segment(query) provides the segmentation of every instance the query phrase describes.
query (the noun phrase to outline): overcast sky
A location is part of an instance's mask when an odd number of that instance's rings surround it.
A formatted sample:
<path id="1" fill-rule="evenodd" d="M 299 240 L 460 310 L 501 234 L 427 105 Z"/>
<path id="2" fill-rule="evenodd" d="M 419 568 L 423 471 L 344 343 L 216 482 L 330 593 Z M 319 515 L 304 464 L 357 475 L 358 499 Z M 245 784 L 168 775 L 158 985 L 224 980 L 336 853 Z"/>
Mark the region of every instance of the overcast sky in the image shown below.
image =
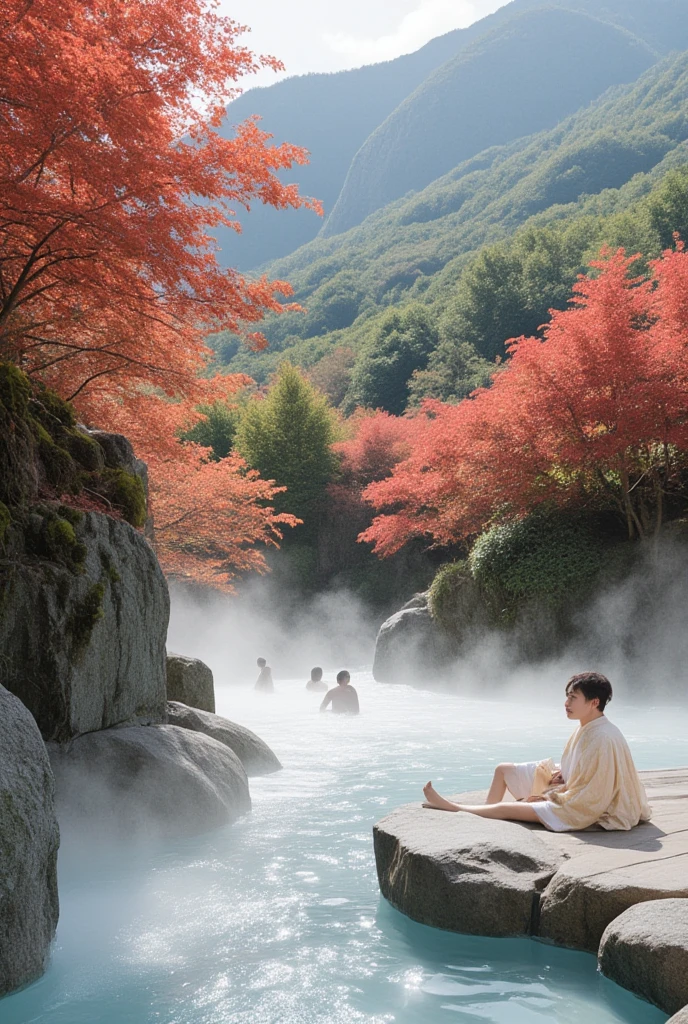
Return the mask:
<path id="1" fill-rule="evenodd" d="M 465 27 L 506 4 L 507 0 L 344 0 L 338 4 L 331 0 L 221 0 L 222 11 L 234 20 L 251 28 L 251 33 L 244 36 L 245 44 L 255 52 L 276 56 L 284 62 L 290 75 L 316 71 L 334 71 L 390 59 L 417 49 L 432 38 L 456 28 Z M 271 71 L 243 81 L 244 90 L 254 84 L 266 85 L 278 79 Z"/>

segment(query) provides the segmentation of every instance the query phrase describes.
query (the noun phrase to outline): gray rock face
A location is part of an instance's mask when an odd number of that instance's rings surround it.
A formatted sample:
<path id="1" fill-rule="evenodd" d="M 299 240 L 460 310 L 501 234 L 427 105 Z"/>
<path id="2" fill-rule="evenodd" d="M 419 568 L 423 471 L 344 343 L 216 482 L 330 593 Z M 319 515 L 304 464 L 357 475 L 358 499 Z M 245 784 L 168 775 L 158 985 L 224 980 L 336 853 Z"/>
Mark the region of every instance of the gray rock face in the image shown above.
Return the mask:
<path id="1" fill-rule="evenodd" d="M 215 713 L 215 701 L 213 675 L 209 667 L 200 660 L 176 654 L 168 653 L 166 665 L 167 683 L 167 700 L 176 702 L 211 713 Z"/>
<path id="2" fill-rule="evenodd" d="M 679 1011 L 678 1013 L 671 1017 L 667 1024 L 688 1024 L 688 1006 Z"/>
<path id="3" fill-rule="evenodd" d="M 475 816 L 425 810 L 417 803 L 394 811 L 375 826 L 374 837 L 378 875 L 383 894 L 398 910 L 426 924 L 451 930 L 494 936 L 531 933 L 559 945 L 596 952 L 606 927 L 632 905 L 651 900 L 688 899 L 688 769 L 641 773 L 654 811 L 653 819 L 628 832 L 589 831 L 554 834 L 540 827 L 482 819 Z M 464 794 L 460 799 L 467 804 L 481 802 L 485 794 Z"/>
<path id="4" fill-rule="evenodd" d="M 199 732 L 209 736 L 230 748 L 237 755 L 249 777 L 271 774 L 281 769 L 282 765 L 268 745 L 250 730 L 215 714 L 189 707 L 182 703 L 167 702 L 167 720 L 169 724 Z"/>
<path id="5" fill-rule="evenodd" d="M 537 907 L 537 896 L 545 887 L 563 861 L 563 855 L 543 842 L 537 834 L 510 822 L 492 821 L 469 815 L 429 811 L 417 805 L 409 805 L 391 813 L 374 827 L 374 846 L 381 891 L 391 904 L 418 922 L 453 931 L 499 937 L 531 934 Z"/>
<path id="6" fill-rule="evenodd" d="M 16 697 L 0 686 L 0 996 L 33 981 L 43 972 L 58 920 L 57 859 L 59 832 L 54 807 L 54 781 L 45 747 L 33 717 Z"/>
<path id="7" fill-rule="evenodd" d="M 688 899 L 668 899 L 636 904 L 622 914 L 609 925 L 604 933 L 599 951 L 599 966 L 607 977 L 669 1013 L 680 1010 L 688 1001 Z"/>
<path id="8" fill-rule="evenodd" d="M 83 573 L 76 574 L 65 566 L 44 561 L 17 565 L 9 582 L 0 624 L 0 681 L 21 699 L 34 716 L 45 739 L 64 742 L 75 736 L 121 723 L 163 721 L 165 710 L 165 640 L 170 607 L 167 585 L 152 549 L 141 535 L 128 524 L 97 513 L 87 513 L 75 530 L 78 541 L 87 548 Z"/>
<path id="9" fill-rule="evenodd" d="M 379 682 L 423 682 L 424 678 L 441 674 L 451 658 L 450 643 L 433 621 L 428 606 L 427 595 L 416 595 L 407 605 L 384 622 L 377 636 L 373 669 L 373 677 Z"/>
<path id="10" fill-rule="evenodd" d="M 58 810 L 63 827 L 96 837 L 157 838 L 199 833 L 233 821 L 251 807 L 246 774 L 237 756 L 224 745 L 207 736 L 170 725 L 115 728 L 82 736 L 65 745 L 48 744 L 48 750 L 55 775 Z"/>
<path id="11" fill-rule="evenodd" d="M 132 445 L 128 438 L 122 435 L 99 430 L 89 430 L 82 428 L 93 440 L 97 441 L 103 452 L 105 464 L 108 468 L 121 468 L 138 476 L 142 482 L 147 496 L 148 494 L 148 472 L 146 463 L 136 458 Z"/>

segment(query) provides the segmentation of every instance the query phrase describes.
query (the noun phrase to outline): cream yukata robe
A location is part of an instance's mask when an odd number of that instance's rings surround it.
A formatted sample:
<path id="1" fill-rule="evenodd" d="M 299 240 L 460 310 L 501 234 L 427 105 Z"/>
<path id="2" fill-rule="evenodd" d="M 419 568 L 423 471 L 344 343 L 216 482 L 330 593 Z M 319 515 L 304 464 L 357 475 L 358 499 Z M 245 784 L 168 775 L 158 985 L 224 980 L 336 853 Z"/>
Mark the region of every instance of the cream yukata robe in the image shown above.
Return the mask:
<path id="1" fill-rule="evenodd" d="M 565 785 L 550 789 L 538 785 L 537 779 L 544 771 L 549 779 L 556 766 L 552 761 L 516 765 L 504 774 L 508 788 L 515 797 L 522 799 L 530 795 L 545 795 L 546 800 L 532 804 L 537 816 L 548 829 L 558 832 L 583 829 L 596 825 L 607 830 L 629 830 L 652 816 L 644 788 L 634 764 L 628 744 L 619 729 L 603 716 L 577 728 L 568 741 L 562 756 L 560 769 Z"/>

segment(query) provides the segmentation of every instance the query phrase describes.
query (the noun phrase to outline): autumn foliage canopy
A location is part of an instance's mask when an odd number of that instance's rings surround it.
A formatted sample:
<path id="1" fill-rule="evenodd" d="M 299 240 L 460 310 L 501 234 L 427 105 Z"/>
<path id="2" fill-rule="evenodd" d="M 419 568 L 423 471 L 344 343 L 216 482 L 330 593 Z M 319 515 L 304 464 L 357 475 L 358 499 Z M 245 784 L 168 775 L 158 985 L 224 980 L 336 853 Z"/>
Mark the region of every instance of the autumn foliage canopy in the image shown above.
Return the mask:
<path id="1" fill-rule="evenodd" d="M 263 279 L 250 282 L 218 265 L 209 231 L 220 224 L 238 228 L 236 210 L 257 201 L 280 207 L 319 206 L 279 181 L 277 170 L 306 161 L 306 152 L 290 145 L 274 145 L 253 119 L 238 127 L 233 139 L 222 138 L 217 128 L 240 77 L 262 66 L 281 67 L 272 57 L 256 57 L 238 43 L 243 28 L 215 13 L 205 0 L 4 0 L 0 22 L 0 359 L 10 360 L 73 400 L 82 419 L 104 428 L 125 429 L 138 422 L 137 453 L 151 463 L 154 506 L 163 539 L 168 507 L 189 506 L 183 496 L 192 477 L 197 498 L 222 490 L 244 500 L 233 505 L 240 542 L 278 539 L 280 524 L 261 508 L 271 489 L 249 474 L 242 477 L 237 459 L 207 469 L 202 449 L 169 450 L 176 431 L 193 420 L 195 406 L 236 390 L 243 380 L 208 381 L 201 378 L 207 356 L 202 333 L 218 328 L 248 333 L 267 310 L 279 311 L 288 285 Z M 185 515 L 187 557 L 216 544 L 197 517 Z M 241 519 L 244 502 L 253 503 L 257 515 L 251 527 Z"/>
<path id="2" fill-rule="evenodd" d="M 381 514 L 363 535 L 381 555 L 394 553 L 412 537 L 423 537 L 440 546 L 478 535 L 488 523 L 520 516 L 542 506 L 614 506 L 624 519 L 630 537 L 650 535 L 661 526 L 666 502 L 687 469 L 688 433 L 688 255 L 681 243 L 651 264 L 649 278 L 633 275 L 637 257 L 607 252 L 575 286 L 571 309 L 553 312 L 543 338 L 520 338 L 510 343 L 510 360 L 490 386 L 455 406 L 428 401 L 417 420 L 411 455 L 397 466 L 390 477 L 367 487 L 366 497 Z"/>

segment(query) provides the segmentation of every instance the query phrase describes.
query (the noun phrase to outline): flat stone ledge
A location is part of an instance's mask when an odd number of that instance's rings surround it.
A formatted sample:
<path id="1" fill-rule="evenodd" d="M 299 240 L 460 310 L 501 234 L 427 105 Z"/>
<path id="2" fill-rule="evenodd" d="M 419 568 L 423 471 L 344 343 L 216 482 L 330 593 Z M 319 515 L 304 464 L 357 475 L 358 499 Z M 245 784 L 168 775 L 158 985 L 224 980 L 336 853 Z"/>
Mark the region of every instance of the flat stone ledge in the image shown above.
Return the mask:
<path id="1" fill-rule="evenodd" d="M 688 898 L 688 768 L 641 773 L 654 811 L 653 819 L 628 832 L 591 831 L 552 834 L 540 826 L 488 820 L 465 814 L 453 814 L 423 809 L 419 802 L 398 809 L 380 821 L 373 831 L 380 890 L 393 906 L 416 921 L 451 931 L 499 937 L 531 935 L 571 948 L 597 952 L 603 933 L 612 920 L 637 903 L 670 898 Z M 485 794 L 462 794 L 463 802 L 479 803 Z"/>
<path id="2" fill-rule="evenodd" d="M 599 951 L 599 966 L 605 976 L 669 1013 L 681 1010 L 688 1000 L 688 899 L 666 899 L 637 904 L 616 918 L 604 932 Z"/>

